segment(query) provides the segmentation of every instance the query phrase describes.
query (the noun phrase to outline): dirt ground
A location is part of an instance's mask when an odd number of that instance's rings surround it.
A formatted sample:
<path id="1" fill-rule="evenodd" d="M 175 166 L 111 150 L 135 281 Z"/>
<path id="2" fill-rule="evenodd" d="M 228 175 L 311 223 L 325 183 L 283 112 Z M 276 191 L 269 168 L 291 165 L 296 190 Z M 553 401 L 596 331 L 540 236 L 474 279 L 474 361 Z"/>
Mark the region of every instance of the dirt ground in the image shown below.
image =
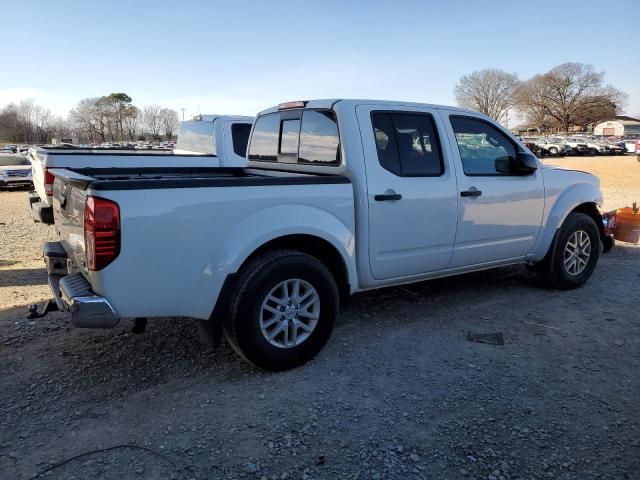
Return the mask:
<path id="1" fill-rule="evenodd" d="M 239 360 L 225 343 L 217 352 L 199 344 L 192 321 L 153 319 L 145 335 L 132 335 L 128 323 L 106 331 L 71 329 L 65 316 L 56 312 L 41 320 L 25 320 L 26 305 L 49 297 L 40 244 L 53 236 L 52 228 L 31 222 L 27 206 L 27 192 L 0 192 L 0 480 L 43 478 L 62 479 L 334 479 L 474 478 L 479 479 L 635 479 L 640 466 L 640 248 L 622 243 L 602 257 L 591 280 L 581 289 L 565 292 L 542 289 L 524 268 L 509 268 L 355 295 L 324 351 L 309 365 L 276 375 L 255 370 Z M 633 156 L 544 160 L 550 163 L 593 172 L 600 176 L 607 210 L 640 201 L 640 165 Z M 505 346 L 468 342 L 468 332 L 503 332 Z"/>

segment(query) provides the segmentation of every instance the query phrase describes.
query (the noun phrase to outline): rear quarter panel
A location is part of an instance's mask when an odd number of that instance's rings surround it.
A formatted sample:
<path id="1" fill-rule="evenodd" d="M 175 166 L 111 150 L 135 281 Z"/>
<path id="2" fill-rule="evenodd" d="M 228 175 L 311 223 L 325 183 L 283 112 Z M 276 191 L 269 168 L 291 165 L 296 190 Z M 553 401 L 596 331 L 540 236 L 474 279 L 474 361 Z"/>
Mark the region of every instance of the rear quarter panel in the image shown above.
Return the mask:
<path id="1" fill-rule="evenodd" d="M 119 204 L 121 215 L 121 251 L 119 257 L 102 271 L 88 273 L 95 292 L 108 298 L 120 317 L 158 316 L 180 316 L 207 319 L 211 314 L 221 288 L 228 274 L 235 272 L 252 252 L 267 241 L 289 234 L 309 234 L 321 237 L 332 243 L 343 256 L 353 285 L 355 281 L 354 209 L 351 184 L 311 185 L 160 189 L 156 190 L 96 191 L 91 194 L 114 200 Z"/>

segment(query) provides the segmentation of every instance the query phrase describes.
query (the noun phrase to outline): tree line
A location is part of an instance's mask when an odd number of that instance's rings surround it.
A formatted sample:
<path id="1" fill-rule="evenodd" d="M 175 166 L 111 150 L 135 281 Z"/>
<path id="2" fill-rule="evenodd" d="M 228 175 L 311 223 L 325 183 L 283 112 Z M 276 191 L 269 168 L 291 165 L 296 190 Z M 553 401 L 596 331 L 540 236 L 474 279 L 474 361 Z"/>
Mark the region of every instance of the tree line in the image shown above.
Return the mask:
<path id="1" fill-rule="evenodd" d="M 497 69 L 487 69 L 476 71 L 461 77 L 459 83 L 455 86 L 454 93 L 459 106 L 476 110 L 489 116 L 500 122 L 505 122 L 513 109 L 524 118 L 526 124 L 541 131 L 556 130 L 568 132 L 571 126 L 583 126 L 607 120 L 622 112 L 628 100 L 627 94 L 604 82 L 604 72 L 599 72 L 591 65 L 579 63 L 565 63 L 550 69 L 547 73 L 538 74 L 527 80 L 520 80 L 515 73 L 510 73 Z"/>
<path id="2" fill-rule="evenodd" d="M 144 140 L 148 138 L 159 140 L 165 137 L 169 140 L 176 133 L 180 123 L 178 113 L 174 110 L 157 105 L 150 105 L 140 108 L 132 104 L 132 98 L 125 93 L 119 92 L 99 97 L 82 99 L 70 112 L 66 119 L 53 115 L 49 109 L 36 105 L 32 99 L 6 105 L 0 112 L 0 139 L 17 143 L 47 143 L 56 138 L 63 138 L 76 137 L 80 143 L 95 143 L 111 141 L 127 141 Z"/>

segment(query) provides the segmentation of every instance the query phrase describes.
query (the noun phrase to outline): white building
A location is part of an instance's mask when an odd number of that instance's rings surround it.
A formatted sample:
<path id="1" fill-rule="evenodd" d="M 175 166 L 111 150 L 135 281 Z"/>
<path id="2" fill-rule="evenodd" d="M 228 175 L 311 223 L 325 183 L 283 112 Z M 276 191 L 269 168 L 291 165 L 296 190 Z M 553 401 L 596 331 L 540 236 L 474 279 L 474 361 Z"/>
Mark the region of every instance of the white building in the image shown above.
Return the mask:
<path id="1" fill-rule="evenodd" d="M 594 135 L 598 135 L 622 137 L 633 135 L 640 135 L 640 120 L 631 117 L 623 116 L 618 116 L 611 120 L 600 123 L 595 126 L 593 131 Z"/>

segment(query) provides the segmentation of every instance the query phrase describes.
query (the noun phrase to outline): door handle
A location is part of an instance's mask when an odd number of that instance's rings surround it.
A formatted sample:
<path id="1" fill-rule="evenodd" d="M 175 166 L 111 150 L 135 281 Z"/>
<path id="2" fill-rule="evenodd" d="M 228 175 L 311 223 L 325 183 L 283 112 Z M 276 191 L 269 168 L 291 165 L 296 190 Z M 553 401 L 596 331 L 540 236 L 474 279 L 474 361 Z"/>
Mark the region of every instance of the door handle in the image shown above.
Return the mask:
<path id="1" fill-rule="evenodd" d="M 374 196 L 375 201 L 392 201 L 399 200 L 403 197 L 402 196 L 401 194 L 394 193 L 396 194 L 379 194 Z"/>
<path id="2" fill-rule="evenodd" d="M 461 197 L 477 197 L 482 195 L 482 191 L 480 190 L 475 189 L 471 189 L 466 191 L 461 191 L 460 194 Z"/>

